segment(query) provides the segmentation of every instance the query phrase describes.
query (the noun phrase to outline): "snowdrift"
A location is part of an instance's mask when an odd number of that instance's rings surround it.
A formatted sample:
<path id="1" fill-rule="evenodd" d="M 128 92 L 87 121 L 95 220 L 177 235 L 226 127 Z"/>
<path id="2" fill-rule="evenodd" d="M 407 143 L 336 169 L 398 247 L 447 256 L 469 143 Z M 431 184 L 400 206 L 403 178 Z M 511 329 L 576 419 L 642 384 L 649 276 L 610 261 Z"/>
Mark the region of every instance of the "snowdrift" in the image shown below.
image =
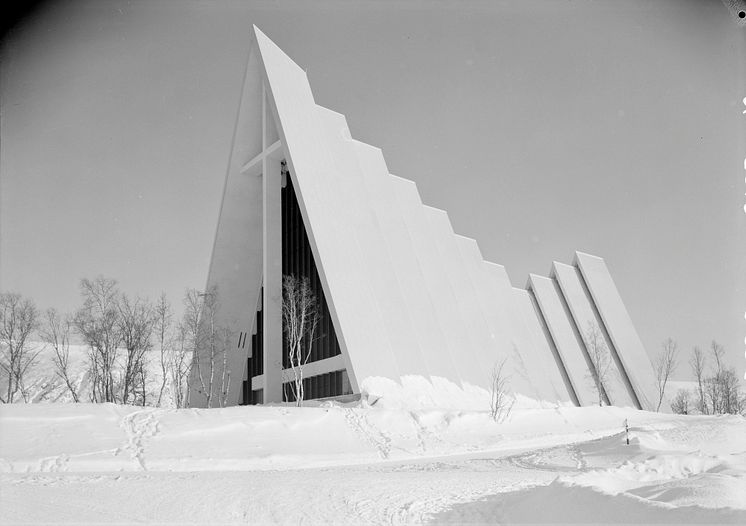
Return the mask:
<path id="1" fill-rule="evenodd" d="M 418 410 L 337 405 L 327 402 L 311 408 L 251 406 L 220 409 L 161 409 L 101 404 L 20 404 L 0 406 L 0 523 L 244 523 L 302 523 L 377 524 L 494 522 L 507 523 L 543 522 L 746 523 L 746 419 L 739 417 L 684 416 L 659 414 L 612 407 L 518 409 L 502 424 L 493 423 L 487 411 Z M 630 423 L 630 445 L 626 444 L 623 423 Z"/>
<path id="2" fill-rule="evenodd" d="M 567 408 L 515 410 L 506 423 L 496 424 L 486 411 L 408 410 L 347 407 L 328 402 L 317 407 L 284 407 L 248 406 L 217 409 L 163 409 L 103 404 L 19 404 L 0 407 L 0 470 L 8 472 L 61 471 L 127 471 L 136 470 L 175 471 L 288 469 L 363 463 L 540 447 L 587 440 L 621 432 L 625 418 L 638 423 L 662 420 L 660 415 L 619 408 Z"/>

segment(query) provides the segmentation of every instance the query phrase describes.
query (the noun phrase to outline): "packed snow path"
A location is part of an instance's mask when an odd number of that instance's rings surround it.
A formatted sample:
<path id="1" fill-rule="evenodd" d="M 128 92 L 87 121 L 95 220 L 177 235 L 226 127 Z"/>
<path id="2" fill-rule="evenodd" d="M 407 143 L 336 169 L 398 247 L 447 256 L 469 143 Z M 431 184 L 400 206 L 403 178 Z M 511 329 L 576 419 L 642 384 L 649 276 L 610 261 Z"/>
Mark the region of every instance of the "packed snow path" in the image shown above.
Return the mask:
<path id="1" fill-rule="evenodd" d="M 420 411 L 329 406 L 304 408 L 248 407 L 213 410 L 168 410 L 87 404 L 0 406 L 0 521 L 4 524 L 27 523 L 351 523 L 400 524 L 430 522 L 597 522 L 746 523 L 746 420 L 739 417 L 681 417 L 614 408 L 554 408 L 515 411 L 507 423 L 494 424 L 485 412 Z M 629 418 L 631 444 L 626 446 L 621 423 Z"/>

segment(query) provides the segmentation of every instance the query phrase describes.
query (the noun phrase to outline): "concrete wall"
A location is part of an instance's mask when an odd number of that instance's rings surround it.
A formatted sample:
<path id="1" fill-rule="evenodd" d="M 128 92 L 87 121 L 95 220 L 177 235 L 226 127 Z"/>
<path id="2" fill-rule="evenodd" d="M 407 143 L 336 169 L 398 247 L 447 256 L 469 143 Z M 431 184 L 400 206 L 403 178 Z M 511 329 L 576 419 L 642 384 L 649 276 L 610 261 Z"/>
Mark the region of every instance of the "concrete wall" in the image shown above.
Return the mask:
<path id="1" fill-rule="evenodd" d="M 486 318 L 481 308 L 469 266 L 465 264 L 457 240 L 446 212 L 424 205 L 424 210 L 434 237 L 439 256 L 444 266 L 446 275 L 453 289 L 457 308 L 461 315 L 458 319 L 464 323 L 458 330 L 466 333 L 468 340 L 468 347 L 461 349 L 457 357 L 469 367 L 465 381 L 474 386 L 487 387 L 489 383 L 489 377 L 498 349 L 491 337 Z"/>
<path id="2" fill-rule="evenodd" d="M 425 370 L 432 376 L 443 378 L 452 377 L 459 384 L 460 377 L 454 374 L 454 368 L 445 337 L 436 318 L 436 313 L 430 291 L 425 282 L 420 262 L 415 253 L 411 237 L 396 197 L 396 187 L 389 175 L 381 150 L 358 141 L 350 141 L 357 155 L 363 178 L 363 188 L 370 201 L 380 228 L 384 234 L 384 238 L 397 280 L 409 313 L 414 331 L 426 369 L 419 367 L 418 371 L 421 375 Z"/>
<path id="3" fill-rule="evenodd" d="M 219 298 L 220 308 L 217 314 L 217 323 L 230 327 L 237 342 L 240 332 L 251 333 L 254 315 L 260 292 L 262 267 L 262 178 L 256 174 L 248 175 L 241 172 L 241 167 L 262 151 L 262 80 L 260 58 L 256 45 L 252 45 L 241 91 L 236 93 L 239 106 L 219 217 L 205 291 L 216 285 Z M 250 349 L 250 337 L 246 337 L 249 342 L 242 348 L 232 346 L 227 367 L 230 372 L 232 387 L 229 392 L 228 405 L 234 405 L 240 403 L 241 385 L 246 369 L 246 362 Z M 194 388 L 190 394 L 190 402 L 193 407 L 203 407 L 207 400 Z M 196 368 L 192 368 L 193 376 L 190 386 L 196 387 Z"/>
<path id="4" fill-rule="evenodd" d="M 504 334 L 505 346 L 499 356 L 500 360 L 506 359 L 507 373 L 510 379 L 510 390 L 515 393 L 538 400 L 542 399 L 542 392 L 541 383 L 532 366 L 533 360 L 533 347 L 527 342 L 527 330 L 522 316 L 516 307 L 516 301 L 514 291 L 504 267 L 498 264 L 483 261 L 485 281 L 484 288 L 488 296 L 489 308 L 487 312 L 496 330 Z"/>
<path id="5" fill-rule="evenodd" d="M 438 325 L 444 338 L 443 342 L 453 367 L 452 372 L 446 377 L 454 381 L 459 380 L 462 386 L 479 385 L 482 371 L 479 370 L 475 350 L 477 346 L 475 335 L 469 330 L 464 313 L 457 300 L 455 280 L 450 269 L 454 263 L 451 257 L 443 257 L 443 247 L 439 237 L 439 233 L 430 222 L 426 208 L 422 204 L 416 185 L 411 181 L 391 175 L 390 180 L 392 191 L 400 210 L 422 273 Z"/>
<path id="6" fill-rule="evenodd" d="M 350 140 L 340 140 L 348 132 L 343 116 L 317 106 L 317 112 L 326 134 L 325 145 L 333 154 L 335 168 L 334 181 L 328 188 L 334 188 L 335 205 L 325 212 L 337 220 L 343 218 L 353 229 L 361 254 L 361 278 L 369 282 L 375 292 L 372 303 L 366 311 L 359 311 L 357 316 L 365 316 L 370 308 L 378 308 L 383 324 L 377 329 L 389 339 L 399 375 L 422 375 L 427 377 L 427 368 L 423 349 L 415 331 L 411 307 L 403 291 L 403 281 L 400 275 L 400 270 L 394 263 L 394 255 L 387 241 L 391 235 L 380 222 L 374 205 L 376 196 L 367 191 L 364 174 Z M 325 267 L 327 261 L 338 256 L 334 253 L 326 255 L 321 254 L 320 267 Z M 300 180 L 307 176 L 302 166 L 298 166 L 296 176 Z M 341 250 L 350 243 L 351 239 L 340 239 Z M 316 225 L 306 222 L 312 232 Z"/>

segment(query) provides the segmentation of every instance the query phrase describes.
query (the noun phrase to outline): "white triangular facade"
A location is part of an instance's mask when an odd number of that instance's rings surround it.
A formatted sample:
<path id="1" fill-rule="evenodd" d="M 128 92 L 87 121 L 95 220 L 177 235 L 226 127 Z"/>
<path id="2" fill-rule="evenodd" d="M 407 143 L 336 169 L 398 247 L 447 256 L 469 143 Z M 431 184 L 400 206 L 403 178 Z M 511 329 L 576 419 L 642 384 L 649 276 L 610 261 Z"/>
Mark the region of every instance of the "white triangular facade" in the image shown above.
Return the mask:
<path id="1" fill-rule="evenodd" d="M 339 354 L 308 363 L 306 373 L 319 396 L 340 396 L 328 375 L 344 372 L 346 391 L 372 399 L 389 396 L 416 397 L 423 404 L 458 406 L 488 396 L 493 366 L 505 359 L 512 393 L 542 403 L 587 405 L 596 403 L 585 331 L 591 323 L 599 328 L 612 359 L 611 372 L 603 389 L 609 403 L 654 409 L 655 396 L 652 366 L 602 258 L 577 253 L 573 265 L 554 264 L 550 277 L 531 276 L 526 290 L 512 287 L 503 266 L 484 261 L 475 240 L 454 233 L 446 212 L 422 204 L 415 183 L 389 174 L 381 150 L 352 139 L 344 116 L 315 104 L 305 72 L 256 28 L 245 76 L 208 281 L 220 291 L 220 319 L 236 336 L 227 362 L 232 381 L 226 400 L 228 404 L 283 401 L 282 328 L 280 319 L 282 266 L 285 259 L 279 234 L 285 212 L 278 197 L 290 179 L 339 347 Z M 191 405 L 204 405 L 204 395 L 193 388 Z M 248 366 L 254 356 L 255 375 Z"/>

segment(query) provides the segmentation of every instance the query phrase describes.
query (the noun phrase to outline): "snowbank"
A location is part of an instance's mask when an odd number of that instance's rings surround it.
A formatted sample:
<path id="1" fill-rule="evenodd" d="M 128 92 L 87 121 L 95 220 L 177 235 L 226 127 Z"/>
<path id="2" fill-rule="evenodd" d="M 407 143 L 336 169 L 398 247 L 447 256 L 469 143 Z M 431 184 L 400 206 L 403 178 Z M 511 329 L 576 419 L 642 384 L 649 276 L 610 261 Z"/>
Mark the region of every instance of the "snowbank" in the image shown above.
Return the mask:
<path id="1" fill-rule="evenodd" d="M 218 409 L 162 409 L 102 404 L 48 404 L 0 406 L 0 469 L 5 472 L 147 470 L 163 471 L 242 470 L 287 469 L 370 463 L 382 460 L 399 460 L 540 447 L 588 440 L 621 432 L 625 418 L 636 424 L 654 421 L 661 425 L 667 421 L 666 416 L 613 407 L 533 409 L 515 410 L 506 422 L 497 425 L 486 411 L 416 410 L 351 407 L 327 403 L 316 408 L 249 406 Z"/>

